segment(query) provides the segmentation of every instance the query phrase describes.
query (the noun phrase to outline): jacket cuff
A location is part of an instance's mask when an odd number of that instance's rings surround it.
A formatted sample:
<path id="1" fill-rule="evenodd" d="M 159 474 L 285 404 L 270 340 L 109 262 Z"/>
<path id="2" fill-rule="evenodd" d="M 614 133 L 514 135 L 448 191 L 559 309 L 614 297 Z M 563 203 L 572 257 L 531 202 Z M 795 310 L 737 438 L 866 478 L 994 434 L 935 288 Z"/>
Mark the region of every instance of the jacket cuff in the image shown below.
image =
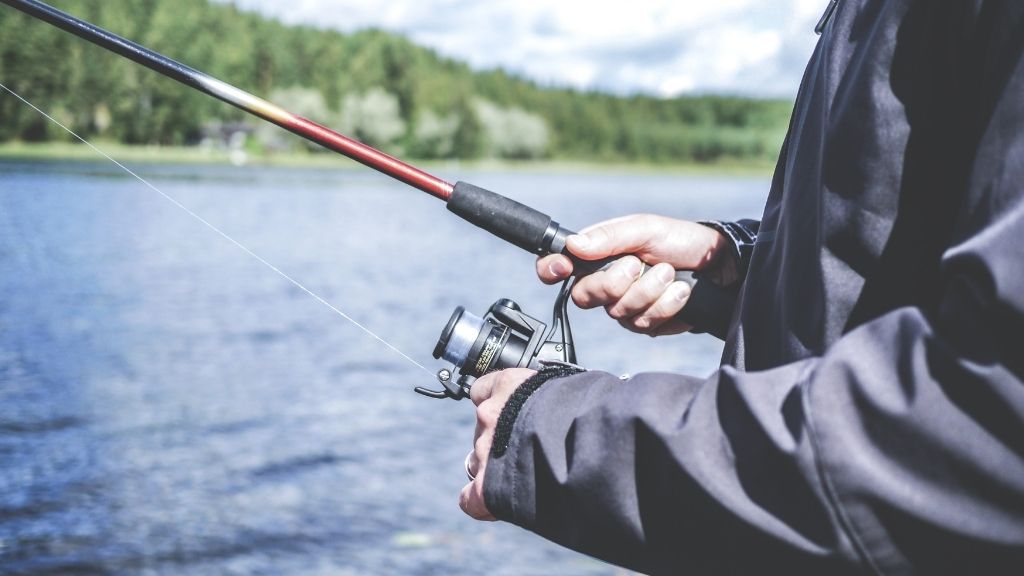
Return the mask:
<path id="1" fill-rule="evenodd" d="M 742 281 L 745 277 L 757 238 L 760 222 L 756 220 L 741 220 L 734 222 L 710 221 L 701 221 L 697 223 L 718 231 L 729 241 L 732 254 L 737 264 L 738 278 Z"/>
<path id="2" fill-rule="evenodd" d="M 527 400 L 545 383 L 551 379 L 569 376 L 585 371 L 583 368 L 571 364 L 561 363 L 549 363 L 519 386 L 508 399 L 498 419 L 490 453 L 490 458 L 500 458 L 506 452 L 515 422 Z"/>
<path id="3" fill-rule="evenodd" d="M 520 495 L 516 494 L 516 479 L 519 474 L 528 470 L 531 464 L 519 462 L 515 456 L 522 435 L 516 436 L 512 435 L 515 422 L 521 419 L 528 420 L 532 405 L 526 403 L 544 384 L 553 379 L 562 378 L 586 372 L 583 368 L 574 365 L 562 363 L 552 363 L 547 365 L 540 371 L 520 385 L 508 400 L 499 417 L 485 475 L 484 497 L 487 508 L 496 518 L 518 524 L 529 524 L 531 519 L 517 519 L 515 503 Z M 507 452 L 513 452 L 512 456 L 505 457 Z"/>

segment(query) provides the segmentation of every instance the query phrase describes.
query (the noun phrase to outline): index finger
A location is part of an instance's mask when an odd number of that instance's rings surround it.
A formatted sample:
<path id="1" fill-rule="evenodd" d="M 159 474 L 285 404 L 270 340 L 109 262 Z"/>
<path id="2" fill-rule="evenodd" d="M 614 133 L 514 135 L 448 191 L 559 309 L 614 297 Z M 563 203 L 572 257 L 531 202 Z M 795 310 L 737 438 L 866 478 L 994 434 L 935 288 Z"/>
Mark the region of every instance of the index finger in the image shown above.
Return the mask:
<path id="1" fill-rule="evenodd" d="M 565 280 L 573 271 L 573 263 L 567 256 L 560 254 L 551 254 L 542 257 L 537 260 L 536 268 L 538 277 L 546 284 L 553 284 Z"/>
<path id="2" fill-rule="evenodd" d="M 494 385 L 497 379 L 497 373 L 493 372 L 480 377 L 474 381 L 470 388 L 470 398 L 473 403 L 478 406 L 483 402 L 490 398 L 492 394 Z"/>

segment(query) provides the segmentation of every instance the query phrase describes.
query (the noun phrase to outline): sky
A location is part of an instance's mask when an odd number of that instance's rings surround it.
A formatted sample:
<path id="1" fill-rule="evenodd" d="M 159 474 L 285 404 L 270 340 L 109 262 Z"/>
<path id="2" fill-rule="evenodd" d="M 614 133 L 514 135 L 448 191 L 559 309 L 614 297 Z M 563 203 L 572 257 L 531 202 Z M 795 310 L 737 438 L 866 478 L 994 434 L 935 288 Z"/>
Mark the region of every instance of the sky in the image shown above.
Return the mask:
<path id="1" fill-rule="evenodd" d="M 683 94 L 720 93 L 767 97 L 794 97 L 804 67 L 818 37 L 812 31 L 828 0 L 635 0 L 610 2 L 577 0 L 221 0 L 291 23 L 301 23 L 348 31 L 374 26 L 403 34 L 415 42 L 479 69 L 500 67 L 543 84 L 599 90 L 619 94 L 643 93 L 668 97 Z"/>

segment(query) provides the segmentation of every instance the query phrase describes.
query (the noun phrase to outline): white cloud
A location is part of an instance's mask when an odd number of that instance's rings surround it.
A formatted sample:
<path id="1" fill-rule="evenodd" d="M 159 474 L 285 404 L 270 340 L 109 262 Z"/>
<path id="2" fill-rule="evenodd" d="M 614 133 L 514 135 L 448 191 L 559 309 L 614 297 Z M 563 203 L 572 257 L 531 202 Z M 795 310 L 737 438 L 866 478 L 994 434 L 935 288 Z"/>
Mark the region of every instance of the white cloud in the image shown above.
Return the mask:
<path id="1" fill-rule="evenodd" d="M 383 3 L 358 0 L 233 0 L 240 8 L 253 9 L 290 23 L 303 23 L 349 31 L 372 26 L 399 32 L 419 43 L 478 68 L 502 67 L 541 82 L 622 93 L 643 92 L 667 96 L 697 92 L 718 92 L 778 96 L 794 96 L 802 70 L 817 38 L 812 29 L 827 0 L 703 0 L 638 0 L 610 3 L 576 0 L 491 0 L 485 3 L 471 0 L 391 0 Z"/>

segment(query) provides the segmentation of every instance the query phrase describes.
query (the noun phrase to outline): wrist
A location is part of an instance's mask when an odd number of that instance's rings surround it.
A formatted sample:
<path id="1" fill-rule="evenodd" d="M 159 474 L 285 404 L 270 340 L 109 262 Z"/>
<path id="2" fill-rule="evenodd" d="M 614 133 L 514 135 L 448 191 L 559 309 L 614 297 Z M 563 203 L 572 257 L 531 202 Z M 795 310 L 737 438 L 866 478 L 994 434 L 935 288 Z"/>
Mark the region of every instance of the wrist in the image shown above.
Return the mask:
<path id="1" fill-rule="evenodd" d="M 705 277 L 722 286 L 729 286 L 744 277 L 757 235 L 757 226 L 751 221 L 730 222 L 710 221 L 700 221 L 699 223 L 716 236 L 708 255 L 708 265 L 700 270 Z"/>

